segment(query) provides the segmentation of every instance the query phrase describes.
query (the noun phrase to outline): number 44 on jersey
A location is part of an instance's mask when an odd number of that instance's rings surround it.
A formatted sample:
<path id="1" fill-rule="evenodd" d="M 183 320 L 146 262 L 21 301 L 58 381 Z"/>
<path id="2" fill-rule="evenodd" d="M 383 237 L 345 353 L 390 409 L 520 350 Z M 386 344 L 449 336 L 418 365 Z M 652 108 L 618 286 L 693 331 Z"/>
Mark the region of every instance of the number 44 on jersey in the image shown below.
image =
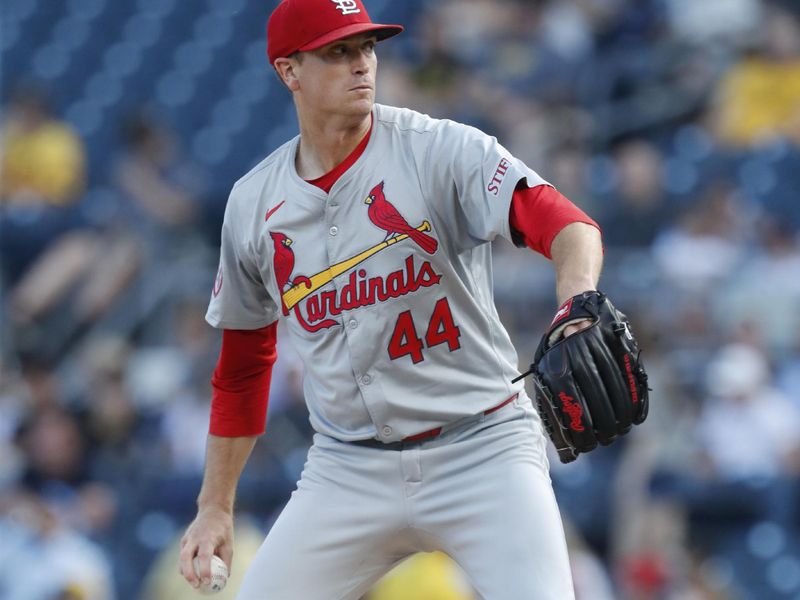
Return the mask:
<path id="1" fill-rule="evenodd" d="M 424 342 L 419 336 L 410 310 L 406 310 L 399 315 L 390 339 L 387 352 L 393 361 L 408 354 L 415 365 L 424 360 L 423 347 L 431 348 L 440 344 L 446 343 L 450 352 L 460 349 L 460 331 L 454 322 L 447 298 L 441 298 L 436 303 L 425 332 Z"/>

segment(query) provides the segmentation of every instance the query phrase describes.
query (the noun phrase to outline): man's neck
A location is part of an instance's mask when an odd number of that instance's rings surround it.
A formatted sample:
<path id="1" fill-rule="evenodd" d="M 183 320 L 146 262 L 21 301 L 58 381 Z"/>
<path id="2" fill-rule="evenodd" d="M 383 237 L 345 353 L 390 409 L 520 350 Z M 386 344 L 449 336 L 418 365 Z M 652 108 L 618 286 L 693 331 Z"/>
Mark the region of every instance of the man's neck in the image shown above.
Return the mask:
<path id="1" fill-rule="evenodd" d="M 299 176 L 304 179 L 311 180 L 326 174 L 346 159 L 349 154 L 353 151 L 369 130 L 371 125 L 371 113 L 362 117 L 325 119 L 326 118 L 306 119 L 300 118 L 300 142 L 295 162 L 296 168 Z"/>

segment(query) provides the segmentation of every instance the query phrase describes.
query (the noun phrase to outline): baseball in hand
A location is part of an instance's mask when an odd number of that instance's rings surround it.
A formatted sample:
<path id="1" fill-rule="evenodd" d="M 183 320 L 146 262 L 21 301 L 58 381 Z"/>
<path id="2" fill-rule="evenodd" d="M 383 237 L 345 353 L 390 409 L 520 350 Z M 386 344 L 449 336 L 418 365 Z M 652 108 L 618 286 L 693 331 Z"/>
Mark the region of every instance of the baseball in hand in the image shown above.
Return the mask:
<path id="1" fill-rule="evenodd" d="M 211 556 L 211 579 L 209 584 L 201 584 L 198 590 L 202 595 L 209 595 L 217 593 L 224 589 L 229 575 L 227 566 L 222 559 L 215 555 Z M 195 572 L 199 577 L 199 558 L 195 557 L 193 561 Z"/>

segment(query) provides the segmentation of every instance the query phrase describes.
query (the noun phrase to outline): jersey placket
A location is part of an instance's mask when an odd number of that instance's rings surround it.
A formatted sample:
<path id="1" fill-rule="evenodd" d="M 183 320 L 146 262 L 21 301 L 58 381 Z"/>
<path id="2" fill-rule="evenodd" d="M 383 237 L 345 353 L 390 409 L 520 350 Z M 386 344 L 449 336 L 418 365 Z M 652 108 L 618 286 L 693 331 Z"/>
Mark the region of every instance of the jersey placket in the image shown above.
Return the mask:
<path id="1" fill-rule="evenodd" d="M 366 344 L 370 346 L 375 342 L 367 340 L 368 334 L 357 310 L 346 310 L 341 311 L 342 332 L 351 351 L 350 358 L 354 378 L 363 400 L 365 408 L 376 430 L 377 437 L 385 441 L 393 441 L 394 430 L 387 423 L 386 404 L 383 399 L 380 386 L 376 379 L 376 375 L 366 360 L 357 359 L 364 354 L 353 350 Z M 351 198 L 352 191 L 342 191 L 337 182 L 332 189 L 325 207 L 326 245 L 329 266 L 346 259 L 357 253 L 356 247 L 351 241 L 361 239 L 358 229 L 356 215 L 347 215 L 348 211 L 353 211 L 353 204 L 359 202 L 356 197 Z M 349 281 L 350 273 L 344 273 L 332 279 L 338 299 L 342 299 L 342 288 Z"/>

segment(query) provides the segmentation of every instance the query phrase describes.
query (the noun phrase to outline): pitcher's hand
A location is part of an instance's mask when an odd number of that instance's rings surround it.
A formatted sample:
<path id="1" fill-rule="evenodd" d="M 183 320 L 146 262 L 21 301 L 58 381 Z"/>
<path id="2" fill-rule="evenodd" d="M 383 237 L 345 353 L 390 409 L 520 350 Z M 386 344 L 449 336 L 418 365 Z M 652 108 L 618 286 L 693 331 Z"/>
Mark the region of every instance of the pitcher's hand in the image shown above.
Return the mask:
<path id="1" fill-rule="evenodd" d="M 188 583 L 195 588 L 199 587 L 201 583 L 210 583 L 211 577 L 211 556 L 215 554 L 225 562 L 230 572 L 233 553 L 233 519 L 232 514 L 218 507 L 204 507 L 199 509 L 196 517 L 190 525 L 181 540 L 179 559 L 179 570 Z M 198 556 L 199 578 L 195 572 L 193 561 Z"/>

